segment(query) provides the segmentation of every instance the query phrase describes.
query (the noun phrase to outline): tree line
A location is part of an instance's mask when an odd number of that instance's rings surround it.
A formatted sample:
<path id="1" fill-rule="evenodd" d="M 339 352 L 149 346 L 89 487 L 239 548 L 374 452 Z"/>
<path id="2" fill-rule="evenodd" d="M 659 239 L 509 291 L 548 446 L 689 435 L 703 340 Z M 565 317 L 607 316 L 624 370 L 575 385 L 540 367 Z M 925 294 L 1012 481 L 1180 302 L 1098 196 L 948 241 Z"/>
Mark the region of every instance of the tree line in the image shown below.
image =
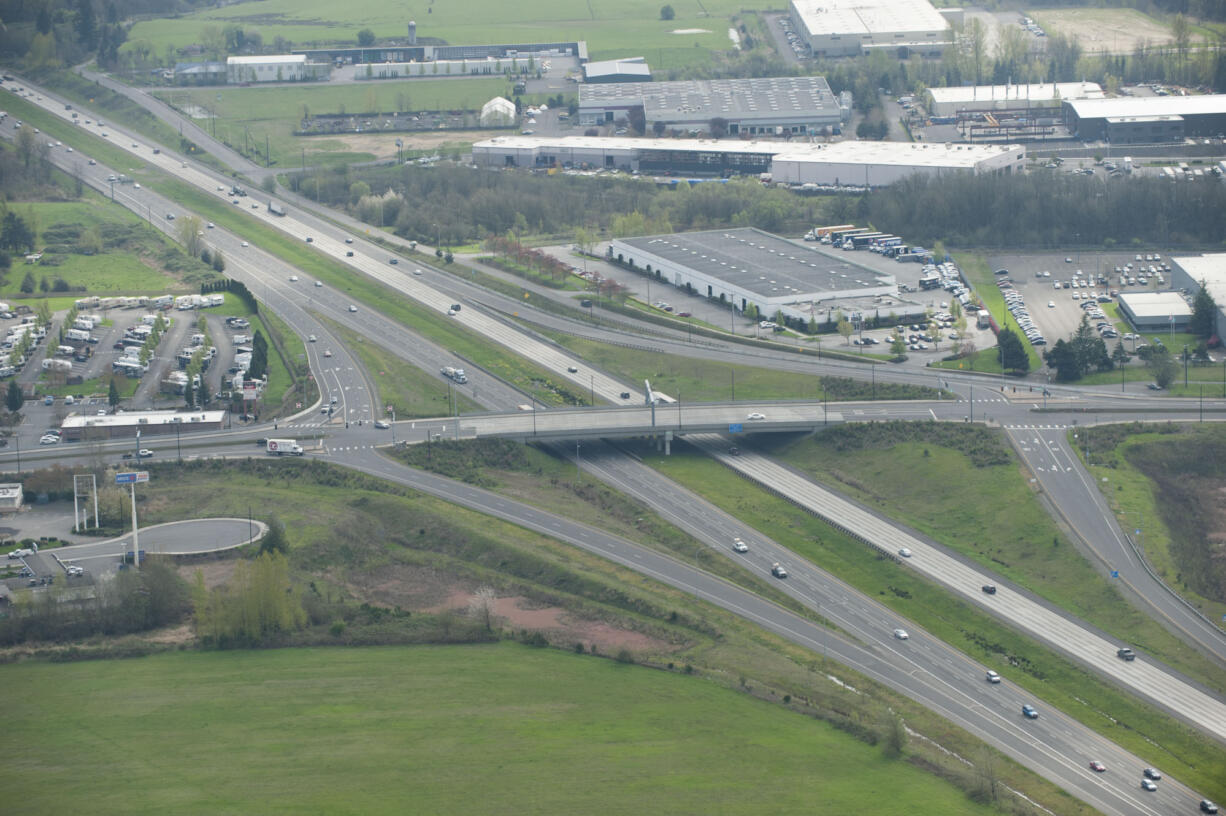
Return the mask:
<path id="1" fill-rule="evenodd" d="M 1165 246 L 1208 246 L 1223 241 L 1221 214 L 1226 206 L 1226 186 L 1219 183 L 1173 183 L 1150 177 L 1095 179 L 1050 172 L 1034 172 L 1022 175 L 981 175 L 913 176 L 866 196 L 858 209 L 862 218 L 880 228 L 928 246 L 938 240 L 961 246 L 1064 247 L 1072 245 L 1123 246 L 1142 244 Z"/>

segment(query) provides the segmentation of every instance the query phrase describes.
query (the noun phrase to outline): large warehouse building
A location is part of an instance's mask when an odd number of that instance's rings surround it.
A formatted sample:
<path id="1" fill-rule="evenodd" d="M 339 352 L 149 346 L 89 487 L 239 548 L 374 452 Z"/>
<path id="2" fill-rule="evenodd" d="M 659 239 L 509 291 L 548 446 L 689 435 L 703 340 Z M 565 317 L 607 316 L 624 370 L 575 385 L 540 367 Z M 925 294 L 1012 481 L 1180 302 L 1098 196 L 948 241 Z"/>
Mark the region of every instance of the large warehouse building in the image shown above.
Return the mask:
<path id="1" fill-rule="evenodd" d="M 1191 310 L 1182 296 L 1177 292 L 1131 293 L 1122 292 L 1119 296 L 1120 311 L 1136 330 L 1143 332 L 1187 331 L 1191 316 Z"/>
<path id="2" fill-rule="evenodd" d="M 833 300 L 887 296 L 897 293 L 895 278 L 753 228 L 742 228 L 644 237 L 613 239 L 608 250 L 610 260 L 629 266 L 668 283 L 706 297 L 732 303 L 741 312 L 752 304 L 767 318 L 781 311 L 786 316 L 807 321 L 815 304 Z"/>
<path id="3" fill-rule="evenodd" d="M 605 137 L 502 136 L 473 144 L 472 161 L 480 166 L 532 168 L 548 167 L 612 169 L 633 172 L 703 176 L 754 175 L 770 173 L 774 181 L 791 185 L 848 186 L 883 186 L 917 173 L 940 175 L 950 173 L 1010 173 L 1023 168 L 1025 149 L 1016 145 L 972 145 L 857 141 L 829 143 L 683 139 L 636 139 Z"/>
<path id="4" fill-rule="evenodd" d="M 1202 283 L 1217 304 L 1218 310 L 1215 333 L 1220 337 L 1226 337 L 1226 253 L 1212 253 L 1193 256 L 1171 257 L 1171 279 L 1173 288 L 1194 295 L 1200 290 Z"/>
<path id="5" fill-rule="evenodd" d="M 223 410 L 208 410 L 185 413 L 170 411 L 158 411 L 123 413 L 99 416 L 82 414 L 72 414 L 64 419 L 61 428 L 64 442 L 101 441 L 112 439 L 143 437 L 154 435 L 172 435 L 197 431 L 222 429 L 227 412 Z"/>
<path id="6" fill-rule="evenodd" d="M 957 115 L 961 111 L 975 112 L 1025 109 L 1030 108 L 1050 108 L 1058 111 L 1064 101 L 1076 99 L 1102 99 L 1104 94 L 1100 85 L 1088 82 L 1065 82 L 1061 83 L 1036 83 L 928 88 L 926 101 L 929 115 L 944 117 Z"/>
<path id="7" fill-rule="evenodd" d="M 936 10 L 929 0 L 790 0 L 789 11 L 795 30 L 810 48 L 814 57 L 859 56 L 881 48 L 929 57 L 938 57 L 953 40 L 949 18 Z M 959 10 L 949 10 L 955 21 L 961 20 Z"/>
<path id="8" fill-rule="evenodd" d="M 310 62 L 305 55 L 279 55 L 228 57 L 226 64 L 226 81 L 231 84 L 241 84 L 259 82 L 284 82 L 310 80 L 326 80 L 330 78 L 332 64 L 325 62 Z"/>
<path id="9" fill-rule="evenodd" d="M 1226 131 L 1226 94 L 1153 97 L 1132 97 L 1068 100 L 1063 103 L 1064 118 L 1069 130 L 1081 139 L 1089 141 L 1106 140 L 1115 143 L 1143 143 L 1147 141 L 1179 141 L 1188 136 L 1215 136 Z"/>
<path id="10" fill-rule="evenodd" d="M 642 107 L 648 131 L 659 121 L 668 128 L 691 132 L 707 132 L 713 119 L 720 118 L 726 121 L 728 135 L 799 135 L 815 133 L 824 127 L 838 125 L 851 113 L 842 106 L 823 77 L 799 76 L 742 79 L 690 80 L 659 82 L 623 82 L 579 86 L 579 121 L 586 125 L 610 123 L 628 118 L 632 109 Z"/>

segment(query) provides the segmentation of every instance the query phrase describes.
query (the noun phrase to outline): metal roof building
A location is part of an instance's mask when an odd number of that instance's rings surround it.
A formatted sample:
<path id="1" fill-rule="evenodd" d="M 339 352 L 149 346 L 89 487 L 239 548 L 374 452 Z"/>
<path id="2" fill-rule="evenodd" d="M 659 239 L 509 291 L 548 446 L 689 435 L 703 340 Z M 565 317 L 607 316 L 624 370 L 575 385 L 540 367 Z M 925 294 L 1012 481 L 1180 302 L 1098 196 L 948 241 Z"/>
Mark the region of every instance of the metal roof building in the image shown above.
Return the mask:
<path id="1" fill-rule="evenodd" d="M 651 70 L 643 56 L 613 60 L 589 62 L 583 65 L 584 82 L 591 84 L 626 82 L 650 82 L 652 77 Z"/>
<path id="2" fill-rule="evenodd" d="M 949 20 L 927 0 L 790 0 L 789 13 L 796 31 L 807 43 L 815 57 L 859 56 L 875 49 L 905 50 L 925 56 L 939 56 L 946 45 L 952 44 L 952 33 Z"/>
<path id="3" fill-rule="evenodd" d="M 1029 107 L 1059 108 L 1064 101 L 1075 99 L 1102 99 L 1104 94 L 1101 86 L 1095 83 L 1083 82 L 1065 82 L 1061 83 L 1033 83 L 998 85 L 958 86 L 927 89 L 927 107 L 930 114 L 936 116 L 952 116 L 961 111 L 985 111 L 1023 109 Z"/>
<path id="4" fill-rule="evenodd" d="M 173 435 L 177 432 L 190 432 L 204 430 L 221 430 L 227 413 L 223 410 L 181 412 L 171 411 L 129 412 L 98 416 L 94 415 L 73 414 L 65 418 L 61 427 L 64 442 L 93 441 L 121 438 L 134 438 L 139 430 L 141 437 L 151 435 Z"/>
<path id="5" fill-rule="evenodd" d="M 1123 119 L 1131 117 L 1183 117 L 1186 136 L 1226 134 L 1226 94 L 1207 95 L 1152 97 L 1120 97 L 1116 98 L 1068 100 L 1063 103 L 1064 118 L 1070 130 L 1084 140 L 1098 140 L 1107 138 L 1109 119 Z"/>
<path id="6" fill-rule="evenodd" d="M 615 169 L 648 173 L 675 173 L 699 176 L 756 175 L 770 172 L 775 182 L 797 185 L 812 184 L 827 186 L 882 186 L 914 173 L 937 175 L 953 172 L 1012 172 L 1023 165 L 1026 151 L 1017 145 L 947 145 L 926 143 L 853 141 L 831 143 L 723 140 L 589 137 L 503 136 L 473 144 L 473 162 L 488 167 L 561 167 Z"/>
<path id="7" fill-rule="evenodd" d="M 753 228 L 741 228 L 643 237 L 613 239 L 609 249 L 609 259 L 637 269 L 661 281 L 706 297 L 732 303 L 741 312 L 753 303 L 765 317 L 782 310 L 786 316 L 807 319 L 810 304 L 832 300 L 890 295 L 898 291 L 894 277 Z M 804 303 L 805 309 L 789 307 Z"/>
<path id="8" fill-rule="evenodd" d="M 1177 292 L 1135 293 L 1122 292 L 1119 296 L 1120 311 L 1138 331 L 1186 331 L 1191 317 L 1191 310 L 1184 298 Z"/>
<path id="9" fill-rule="evenodd" d="M 1193 296 L 1199 291 L 1203 282 L 1205 288 L 1217 303 L 1219 311 L 1216 322 L 1216 334 L 1220 337 L 1226 336 L 1226 253 L 1208 253 L 1194 256 L 1172 257 L 1170 261 L 1172 269 L 1171 275 L 1172 287 L 1178 290 L 1185 290 Z"/>
<path id="10" fill-rule="evenodd" d="M 278 82 L 323 79 L 328 79 L 331 71 L 331 63 L 309 62 L 304 54 L 290 54 L 288 55 L 238 56 L 228 57 L 226 63 L 226 74 L 227 82 L 234 84 L 258 82 Z"/>
<path id="11" fill-rule="evenodd" d="M 842 109 L 825 78 L 812 76 L 707 80 L 687 80 L 646 83 L 637 81 L 579 86 L 579 118 L 581 124 L 604 124 L 626 118 L 631 108 L 642 107 L 648 129 L 657 121 L 669 127 L 692 131 L 707 131 L 711 120 L 718 117 L 727 121 L 729 135 L 749 134 L 754 135 L 806 134 L 841 121 Z"/>

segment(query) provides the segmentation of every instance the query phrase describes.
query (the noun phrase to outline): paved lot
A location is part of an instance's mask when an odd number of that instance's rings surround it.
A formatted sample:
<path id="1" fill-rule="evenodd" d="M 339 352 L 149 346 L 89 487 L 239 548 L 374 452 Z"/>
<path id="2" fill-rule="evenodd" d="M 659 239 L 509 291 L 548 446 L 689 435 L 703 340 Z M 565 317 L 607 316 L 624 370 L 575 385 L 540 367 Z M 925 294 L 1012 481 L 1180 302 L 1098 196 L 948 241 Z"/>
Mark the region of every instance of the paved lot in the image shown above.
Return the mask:
<path id="1" fill-rule="evenodd" d="M 1073 293 L 1094 295 L 1115 290 L 1122 292 L 1169 291 L 1171 278 L 1166 274 L 1166 284 L 1160 287 L 1153 277 L 1147 287 L 1137 285 L 1121 286 L 1114 269 L 1130 263 L 1136 265 L 1135 254 L 1148 255 L 1156 252 L 1151 247 L 1127 252 L 1082 252 L 1022 254 L 1003 254 L 991 257 L 989 263 L 993 269 L 1008 268 L 1015 289 L 1022 294 L 1031 315 L 1050 345 L 1074 333 L 1082 318 L 1081 299 L 1073 300 Z M 1105 274 L 1108 283 L 1089 289 L 1054 288 L 1054 282 L 1069 284 L 1078 270 L 1082 271 L 1081 280 L 1094 280 Z M 1036 275 L 1050 271 L 1050 277 Z M 1109 347 L 1114 346 L 1114 340 L 1108 340 Z M 1125 327 L 1120 334 L 1131 330 Z"/>

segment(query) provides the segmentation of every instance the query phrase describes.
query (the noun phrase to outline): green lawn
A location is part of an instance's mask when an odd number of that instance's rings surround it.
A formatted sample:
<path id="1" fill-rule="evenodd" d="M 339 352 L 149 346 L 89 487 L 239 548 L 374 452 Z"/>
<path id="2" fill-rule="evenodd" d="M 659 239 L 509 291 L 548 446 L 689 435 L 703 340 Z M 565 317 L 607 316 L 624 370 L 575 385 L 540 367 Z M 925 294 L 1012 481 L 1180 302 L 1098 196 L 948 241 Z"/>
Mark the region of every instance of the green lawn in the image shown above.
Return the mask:
<path id="1" fill-rule="evenodd" d="M 269 0 L 237 4 L 183 16 L 140 21 L 131 29 L 124 51 L 146 45 L 159 55 L 171 44 L 180 47 L 202 41 L 202 32 L 209 26 L 218 29 L 236 21 L 249 31 L 258 31 L 267 45 L 280 35 L 299 48 L 325 42 L 345 41 L 356 46 L 357 31 L 369 27 L 378 37 L 404 40 L 407 20 L 416 19 L 419 37 L 439 38 L 450 44 L 544 42 L 585 40 L 592 60 L 633 53 L 646 56 L 656 69 L 710 60 L 709 50 L 730 50 L 729 18 L 743 7 L 732 0 L 674 1 L 675 20 L 661 21 L 659 0 L 594 0 L 580 5 L 568 0 L 529 0 L 514 4 L 483 0 L 460 4 L 432 4 L 428 13 L 379 0 L 355 0 L 342 6 L 323 0 Z"/>
<path id="2" fill-rule="evenodd" d="M 1203 734 L 1162 714 L 985 613 L 887 559 L 880 558 L 861 543 L 845 535 L 787 501 L 761 489 L 704 456 L 675 451 L 669 458 L 644 450 L 644 461 L 807 559 L 921 625 L 932 634 L 1043 697 L 1064 712 L 1143 757 L 1154 757 L 1191 785 L 1217 796 L 1226 792 L 1226 751 Z M 1197 676 L 1220 688 L 1221 678 L 1214 666 L 1124 604 L 1118 620 L 1096 621 L 1109 630 L 1118 630 L 1134 622 L 1145 628 L 1147 652 L 1151 642 L 1162 643 L 1180 652 L 1176 667 L 1195 667 Z M 906 455 L 896 470 L 907 475 L 916 452 L 900 452 L 901 445 L 892 450 Z M 943 483 L 948 495 L 960 497 L 966 481 Z M 1088 588 L 1087 605 L 1103 594 L 1100 582 Z M 842 452 L 840 466 L 851 467 L 853 457 Z M 1002 531 L 996 523 L 976 529 Z M 891 511 L 905 522 L 916 520 Z M 918 475 L 911 481 L 911 488 L 922 479 Z M 1011 511 L 993 503 L 1003 514 Z M 873 489 L 884 494 L 884 485 Z"/>
<path id="3" fill-rule="evenodd" d="M 897 814 L 900 801 L 917 814 L 985 813 L 953 787 L 909 764 L 882 758 L 881 752 L 827 725 L 692 677 L 619 664 L 610 660 L 503 643 L 494 646 L 325 648 L 171 654 L 140 659 L 59 664 L 30 662 L 0 668 L 6 687 L 39 690 L 6 717 L 8 774 L 55 779 L 9 792 L 8 813 L 452 813 L 476 807 L 481 813 L 698 813 Z"/>

